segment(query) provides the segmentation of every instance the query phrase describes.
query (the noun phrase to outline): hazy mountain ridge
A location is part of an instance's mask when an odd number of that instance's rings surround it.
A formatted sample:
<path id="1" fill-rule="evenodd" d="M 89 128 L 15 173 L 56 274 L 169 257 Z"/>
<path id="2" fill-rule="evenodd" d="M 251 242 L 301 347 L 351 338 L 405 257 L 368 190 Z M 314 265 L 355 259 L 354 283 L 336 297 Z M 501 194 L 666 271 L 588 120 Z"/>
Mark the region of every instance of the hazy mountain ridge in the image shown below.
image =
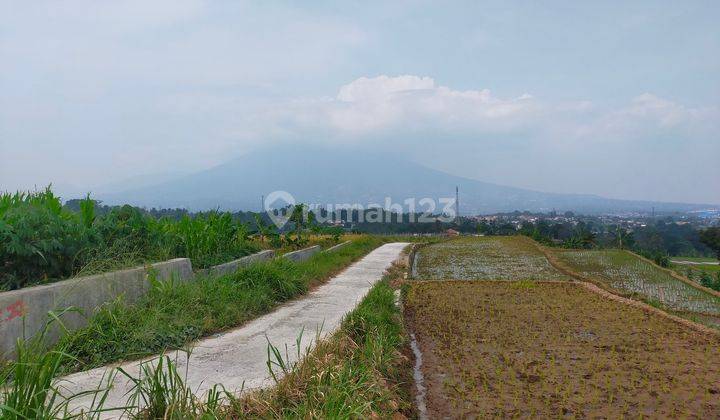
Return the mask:
<path id="1" fill-rule="evenodd" d="M 386 197 L 390 197 L 393 203 L 403 204 L 404 200 L 414 197 L 416 202 L 423 198 L 454 198 L 456 185 L 460 188 L 461 214 L 481 214 L 519 210 L 539 211 L 570 210 L 586 213 L 633 211 L 680 211 L 695 210 L 714 206 L 705 204 L 670 203 L 609 199 L 594 195 L 549 193 L 499 185 L 447 174 L 400 158 L 368 152 L 290 148 L 276 148 L 254 152 L 201 172 L 183 176 L 153 185 L 130 189 L 120 192 L 100 192 L 97 197 L 109 204 L 127 203 L 147 207 L 180 207 L 196 210 L 218 208 L 228 210 L 257 210 L 261 208 L 261 197 L 277 190 L 290 192 L 298 202 L 325 204 L 357 203 L 366 206 L 373 203 L 384 205 Z"/>

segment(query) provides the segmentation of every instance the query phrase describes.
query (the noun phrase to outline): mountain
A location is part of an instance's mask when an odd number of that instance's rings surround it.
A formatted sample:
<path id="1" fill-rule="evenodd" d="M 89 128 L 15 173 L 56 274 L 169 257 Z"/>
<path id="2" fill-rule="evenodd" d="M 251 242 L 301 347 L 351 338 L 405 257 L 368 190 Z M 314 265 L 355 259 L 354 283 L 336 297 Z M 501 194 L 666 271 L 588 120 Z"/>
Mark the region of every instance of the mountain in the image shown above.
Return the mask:
<path id="1" fill-rule="evenodd" d="M 151 173 L 147 174 L 137 175 L 119 181 L 103 184 L 95 188 L 97 190 L 106 193 L 117 193 L 156 185 L 181 178 L 182 177 L 190 174 L 191 172 L 171 171 L 169 172 Z"/>
<path id="2" fill-rule="evenodd" d="M 371 202 L 383 205 L 387 196 L 395 203 L 403 204 L 406 199 L 414 198 L 420 211 L 428 208 L 418 201 L 426 197 L 436 200 L 441 197 L 454 198 L 456 185 L 460 191 L 461 214 L 483 214 L 521 210 L 535 211 L 568 210 L 584 213 L 643 211 L 690 211 L 713 206 L 699 204 L 669 203 L 610 199 L 592 195 L 547 193 L 499 185 L 447 174 L 398 157 L 367 152 L 303 148 L 294 147 L 259 150 L 210 169 L 176 178 L 154 185 L 128 189 L 124 191 L 100 193 L 96 196 L 107 204 L 131 204 L 146 207 L 183 208 L 198 210 L 218 208 L 228 210 L 257 210 L 261 208 L 261 197 L 280 190 L 290 192 L 298 202 L 324 204 L 357 203 L 367 207 Z"/>

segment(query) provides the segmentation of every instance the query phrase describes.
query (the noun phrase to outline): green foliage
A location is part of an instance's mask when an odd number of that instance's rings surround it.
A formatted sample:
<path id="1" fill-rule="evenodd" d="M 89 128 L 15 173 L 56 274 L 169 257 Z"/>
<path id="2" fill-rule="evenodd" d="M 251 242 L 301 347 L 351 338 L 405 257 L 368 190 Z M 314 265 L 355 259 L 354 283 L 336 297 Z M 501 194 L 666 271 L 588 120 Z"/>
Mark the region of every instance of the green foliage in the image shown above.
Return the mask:
<path id="1" fill-rule="evenodd" d="M 95 220 L 95 202 L 90 199 L 90 195 L 88 193 L 85 200 L 81 200 L 80 205 L 80 213 L 81 219 L 83 226 L 87 228 L 91 228 Z"/>
<path id="2" fill-rule="evenodd" d="M 173 254 L 189 257 L 197 267 L 203 268 L 226 262 L 240 256 L 249 254 L 256 251 L 256 247 L 250 243 L 248 236 L 248 230 L 246 225 L 236 222 L 229 213 L 221 213 L 213 211 L 204 214 L 200 214 L 194 217 L 185 216 L 177 223 L 163 219 L 162 228 L 165 234 L 164 239 Z"/>
<path id="3" fill-rule="evenodd" d="M 715 279 L 710 273 L 701 270 L 700 279 L 700 283 L 704 286 L 710 288 L 714 290 L 720 291 L 720 272 L 716 273 Z"/>
<path id="4" fill-rule="evenodd" d="M 302 232 L 297 232 L 293 233 L 289 232 L 282 236 L 282 242 L 289 247 L 293 249 L 300 249 L 304 247 L 309 243 L 309 239 L 307 237 L 303 236 Z"/>
<path id="5" fill-rule="evenodd" d="M 646 258 L 650 259 L 658 265 L 662 267 L 666 268 L 670 267 L 670 260 L 668 256 L 661 253 L 662 252 L 654 251 L 655 252 L 644 250 L 638 250 L 638 253 Z"/>
<path id="6" fill-rule="evenodd" d="M 260 236 L 260 239 L 264 241 L 266 237 L 273 248 L 280 248 L 282 245 L 282 239 L 276 228 L 275 224 L 266 224 L 263 219 L 259 214 L 255 214 L 254 217 L 256 228 Z"/>
<path id="7" fill-rule="evenodd" d="M 711 227 L 705 229 L 700 232 L 700 241 L 709 248 L 713 250 L 716 254 L 717 257 L 720 261 L 720 227 Z"/>
<path id="8" fill-rule="evenodd" d="M 139 209 L 128 205 L 104 209 L 100 216 L 97 211 L 97 203 L 88 196 L 73 203 L 77 211 L 65 209 L 49 187 L 42 191 L 0 195 L 0 290 L 13 289 L 70 277 L 79 273 L 89 274 L 176 257 L 189 257 L 196 267 L 202 268 L 222 263 L 254 252 L 258 249 L 248 238 L 247 226 L 233 218 L 229 213 L 209 212 L 192 217 L 185 215 L 178 220 L 167 218 L 158 219 Z"/>
<path id="9" fill-rule="evenodd" d="M 60 278 L 69 276 L 79 267 L 85 263 L 81 254 L 84 249 L 97 246 L 101 240 L 95 231 L 85 226 L 82 219 L 72 213 L 64 211 L 59 199 L 48 186 L 47 190 L 28 193 L 4 194 L 0 195 L 0 262 L 0 289 L 13 289 L 52 278 Z M 90 210 L 84 213 L 90 218 Z"/>

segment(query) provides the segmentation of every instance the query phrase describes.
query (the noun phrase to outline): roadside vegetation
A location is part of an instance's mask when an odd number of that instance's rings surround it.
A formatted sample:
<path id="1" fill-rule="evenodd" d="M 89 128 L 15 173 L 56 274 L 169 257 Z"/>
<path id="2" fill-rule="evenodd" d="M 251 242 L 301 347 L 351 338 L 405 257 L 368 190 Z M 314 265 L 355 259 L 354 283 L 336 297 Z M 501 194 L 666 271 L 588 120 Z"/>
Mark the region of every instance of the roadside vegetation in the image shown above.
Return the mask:
<path id="1" fill-rule="evenodd" d="M 407 324 L 416 336 L 423 354 L 423 372 L 427 382 L 427 405 L 429 418 L 508 417 L 590 417 L 613 418 L 636 417 L 707 418 L 716 416 L 720 409 L 718 378 L 720 374 L 720 341 L 715 334 L 701 334 L 661 316 L 610 300 L 575 283 L 462 281 L 458 282 L 413 282 L 405 300 Z"/>
<path id="2" fill-rule="evenodd" d="M 280 257 L 241 268 L 235 273 L 218 277 L 203 277 L 190 282 L 179 283 L 154 281 L 148 294 L 135 304 L 126 304 L 120 299 L 104 305 L 89 320 L 88 326 L 67 334 L 57 347 L 74 356 L 64 367 L 65 371 L 74 371 L 100 366 L 114 361 L 139 358 L 173 348 L 179 348 L 198 338 L 236 326 L 271 310 L 280 303 L 300 295 L 327 279 L 384 242 L 382 238 L 372 237 L 361 237 L 355 239 L 348 245 L 330 253 L 317 253 L 307 261 L 295 263 Z"/>

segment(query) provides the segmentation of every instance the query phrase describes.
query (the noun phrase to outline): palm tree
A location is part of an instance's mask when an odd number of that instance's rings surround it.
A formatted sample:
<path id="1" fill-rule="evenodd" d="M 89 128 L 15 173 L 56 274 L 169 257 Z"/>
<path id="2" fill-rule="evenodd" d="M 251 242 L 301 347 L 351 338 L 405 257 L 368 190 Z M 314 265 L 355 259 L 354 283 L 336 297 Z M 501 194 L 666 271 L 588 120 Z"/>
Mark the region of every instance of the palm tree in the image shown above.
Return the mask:
<path id="1" fill-rule="evenodd" d="M 616 231 L 616 237 L 619 249 L 624 249 L 629 246 L 632 239 L 632 233 L 629 231 L 622 228 L 618 225 Z"/>

